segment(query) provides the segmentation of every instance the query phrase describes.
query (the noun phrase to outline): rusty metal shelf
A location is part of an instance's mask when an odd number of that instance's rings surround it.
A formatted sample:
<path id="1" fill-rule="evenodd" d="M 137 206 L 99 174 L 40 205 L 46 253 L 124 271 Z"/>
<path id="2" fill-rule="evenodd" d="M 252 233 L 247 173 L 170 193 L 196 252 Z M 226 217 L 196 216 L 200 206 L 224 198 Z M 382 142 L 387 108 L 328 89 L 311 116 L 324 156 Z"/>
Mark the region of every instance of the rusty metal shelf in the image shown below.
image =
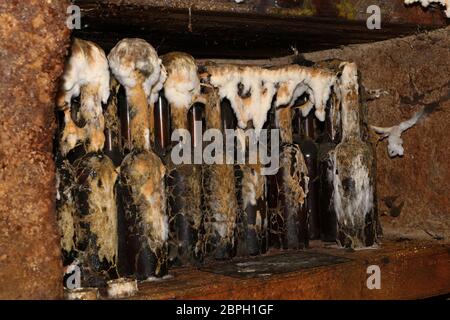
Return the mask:
<path id="1" fill-rule="evenodd" d="M 268 257 L 249 258 L 244 261 L 251 262 L 245 266 L 253 265 L 260 260 L 281 261 L 284 266 L 262 274 L 247 272 L 242 276 L 235 272 L 243 262 L 239 260 L 209 264 L 201 269 L 187 268 L 178 268 L 171 271 L 172 278 L 165 280 L 140 284 L 140 292 L 134 299 L 332 299 L 414 299 L 431 297 L 450 293 L 450 244 L 434 241 L 386 241 L 380 248 L 352 252 L 335 248 L 326 248 L 319 242 L 313 243 L 311 248 L 302 253 L 293 252 L 289 253 L 271 252 Z M 367 267 L 371 265 L 378 265 L 381 270 L 381 290 L 368 290 L 366 283 L 368 276 Z M 298 259 L 317 259 L 316 263 L 309 267 L 307 263 L 300 267 Z M 289 261 L 294 267 L 290 268 Z"/>
<path id="2" fill-rule="evenodd" d="M 334 48 L 344 45 L 379 41 L 413 34 L 421 30 L 428 30 L 444 27 L 448 24 L 441 9 L 425 9 L 420 6 L 405 6 L 402 0 L 389 1 L 375 0 L 356 0 L 336 1 L 332 0 L 286 1 L 293 4 L 287 8 L 274 0 L 247 0 L 238 5 L 233 0 L 77 0 L 73 2 L 81 7 L 83 28 L 73 33 L 80 38 L 97 42 L 108 51 L 122 38 L 138 36 L 145 39 L 157 47 L 159 53 L 174 51 L 188 52 L 198 58 L 224 57 L 245 58 L 264 58 L 292 54 L 292 47 L 296 47 L 301 53 Z M 381 12 L 381 29 L 371 30 L 367 28 L 368 8 L 372 5 L 379 5 Z"/>

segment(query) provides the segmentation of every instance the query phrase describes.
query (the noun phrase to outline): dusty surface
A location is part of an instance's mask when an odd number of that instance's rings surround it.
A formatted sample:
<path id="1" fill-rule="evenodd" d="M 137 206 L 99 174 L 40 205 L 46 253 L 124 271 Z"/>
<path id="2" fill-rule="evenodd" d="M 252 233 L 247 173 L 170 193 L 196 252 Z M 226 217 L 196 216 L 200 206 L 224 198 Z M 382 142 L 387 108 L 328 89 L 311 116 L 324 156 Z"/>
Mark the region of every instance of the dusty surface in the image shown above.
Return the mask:
<path id="1" fill-rule="evenodd" d="M 133 299 L 247 299 L 286 299 L 290 300 L 305 299 L 416 299 L 449 293 L 450 285 L 449 258 L 450 257 L 449 246 L 441 242 L 423 241 L 405 241 L 403 242 L 388 242 L 379 250 L 364 250 L 349 252 L 334 248 L 322 248 L 319 242 L 312 243 L 310 250 L 285 253 L 284 267 L 289 268 L 300 262 L 295 254 L 311 254 L 318 253 L 348 259 L 349 261 L 332 265 L 311 267 L 276 274 L 276 267 L 268 267 L 269 272 L 258 276 L 248 272 L 237 274 L 223 271 L 229 268 L 230 262 L 215 263 L 206 266 L 200 270 L 191 268 L 178 268 L 171 271 L 173 278 L 156 283 L 144 283 L 139 286 L 139 293 Z M 366 283 L 368 278 L 367 269 L 371 265 L 378 265 L 381 270 L 381 290 L 369 290 Z M 245 270 L 245 266 L 251 266 L 248 271 L 261 260 L 267 261 L 272 254 L 276 255 L 280 252 L 272 252 L 267 256 L 233 261 L 233 265 Z M 220 274 L 211 272 L 212 269 L 221 270 Z M 285 262 L 292 258 L 292 263 Z"/>
<path id="2" fill-rule="evenodd" d="M 49 299 L 62 297 L 62 265 L 55 211 L 55 169 L 52 152 L 52 142 L 55 125 L 53 110 L 58 77 L 62 74 L 69 33 L 65 28 L 67 1 L 24 0 L 19 3 L 15 1 L 0 1 L 0 66 L 0 215 L 0 299 Z"/>
<path id="3" fill-rule="evenodd" d="M 332 58 L 354 61 L 358 64 L 364 87 L 369 90 L 380 89 L 387 92 L 379 98 L 368 102 L 369 114 L 369 123 L 378 126 L 392 126 L 409 118 L 426 104 L 435 104 L 437 107 L 431 115 L 403 134 L 405 153 L 404 157 L 391 159 L 388 155 L 386 141 L 379 142 L 376 148 L 377 158 L 378 204 L 385 235 L 396 235 L 431 238 L 435 236 L 450 239 L 450 198 L 448 194 L 450 187 L 450 139 L 448 133 L 450 126 L 450 28 L 440 30 L 415 36 L 372 44 L 353 46 L 338 49 L 307 54 L 305 58 L 316 61 Z M 390 197 L 398 197 L 394 202 Z M 378 138 L 374 133 L 373 138 Z"/>

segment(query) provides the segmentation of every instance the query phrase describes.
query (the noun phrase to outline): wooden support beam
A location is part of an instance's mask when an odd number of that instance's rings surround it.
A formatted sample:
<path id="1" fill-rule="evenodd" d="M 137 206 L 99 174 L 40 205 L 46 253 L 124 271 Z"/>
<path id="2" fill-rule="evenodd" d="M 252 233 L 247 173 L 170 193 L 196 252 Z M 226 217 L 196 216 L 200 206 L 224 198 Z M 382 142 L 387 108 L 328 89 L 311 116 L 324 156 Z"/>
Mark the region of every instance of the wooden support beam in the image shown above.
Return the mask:
<path id="1" fill-rule="evenodd" d="M 431 297 L 450 293 L 450 245 L 437 242 L 406 241 L 402 242 L 391 241 L 383 244 L 381 249 L 350 252 L 344 250 L 314 247 L 309 252 L 326 254 L 348 259 L 346 262 L 277 274 L 269 276 L 252 278 L 221 275 L 212 272 L 202 271 L 187 268 L 175 269 L 171 272 L 174 278 L 160 282 L 145 283 L 140 285 L 140 293 L 133 299 L 296 299 L 414 299 Z M 367 267 L 371 265 L 379 265 L 381 272 L 381 290 L 368 290 L 366 283 L 368 276 Z M 249 261 L 254 261 L 262 258 L 254 258 Z M 215 269 L 210 265 L 207 269 Z"/>
<path id="2" fill-rule="evenodd" d="M 445 26 L 448 21 L 439 9 L 426 10 L 419 6 L 405 6 L 402 0 L 385 1 L 377 0 L 286 0 L 282 1 L 268 0 L 247 0 L 239 5 L 232 0 L 191 0 L 185 1 L 171 0 L 74 0 L 81 7 L 83 28 L 75 34 L 80 37 L 98 42 L 108 50 L 119 40 L 124 37 L 136 36 L 144 38 L 157 47 L 161 53 L 176 50 L 186 51 L 198 57 L 264 58 L 292 54 L 292 46 L 303 52 L 316 51 L 351 44 L 378 41 L 414 33 L 420 30 L 427 30 Z M 367 7 L 375 4 L 381 8 L 381 30 L 369 30 L 366 25 L 367 18 L 372 14 L 367 13 Z"/>

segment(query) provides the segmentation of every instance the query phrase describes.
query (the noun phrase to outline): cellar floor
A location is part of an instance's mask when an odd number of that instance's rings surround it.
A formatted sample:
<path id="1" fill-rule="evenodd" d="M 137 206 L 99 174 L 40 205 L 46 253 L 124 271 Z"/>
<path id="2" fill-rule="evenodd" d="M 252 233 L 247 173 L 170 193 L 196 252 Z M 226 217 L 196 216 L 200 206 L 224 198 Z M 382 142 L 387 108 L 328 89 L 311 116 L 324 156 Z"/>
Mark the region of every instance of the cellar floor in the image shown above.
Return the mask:
<path id="1" fill-rule="evenodd" d="M 349 251 L 326 246 L 320 242 L 313 242 L 308 250 L 293 252 L 273 252 L 261 257 L 245 259 L 235 259 L 230 262 L 219 262 L 208 264 L 200 269 L 192 268 L 176 268 L 171 270 L 169 279 L 143 283 L 139 287 L 139 293 L 132 299 L 285 299 L 415 299 L 450 294 L 450 244 L 440 241 L 423 241 L 400 238 L 393 240 L 384 240 L 379 248 L 356 251 Z M 374 265 L 380 268 L 380 289 L 368 289 L 367 280 L 371 275 L 367 268 Z"/>

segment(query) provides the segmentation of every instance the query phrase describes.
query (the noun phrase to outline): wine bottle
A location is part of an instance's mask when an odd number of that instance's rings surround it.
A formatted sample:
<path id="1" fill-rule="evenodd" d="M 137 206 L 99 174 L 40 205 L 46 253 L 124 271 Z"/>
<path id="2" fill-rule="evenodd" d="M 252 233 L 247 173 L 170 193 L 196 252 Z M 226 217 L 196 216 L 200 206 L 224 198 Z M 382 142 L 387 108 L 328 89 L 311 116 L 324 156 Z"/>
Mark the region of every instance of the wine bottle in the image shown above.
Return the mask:
<path id="1" fill-rule="evenodd" d="M 240 181 L 242 200 L 237 226 L 238 230 L 237 240 L 238 244 L 237 255 L 244 256 L 253 256 L 266 253 L 268 248 L 268 209 L 266 199 L 266 181 L 265 176 L 260 173 L 262 168 L 260 164 L 245 164 L 240 167 L 242 174 Z"/>
<path id="2" fill-rule="evenodd" d="M 341 99 L 342 140 L 336 147 L 334 156 L 333 181 L 333 205 L 336 212 L 338 229 L 337 236 L 338 243 L 344 247 L 354 248 L 371 246 L 377 242 L 377 220 L 374 200 L 375 182 L 374 157 L 372 148 L 362 139 L 363 127 L 357 68 L 355 63 L 342 63 L 342 70 L 338 83 Z"/>
<path id="3" fill-rule="evenodd" d="M 120 108 L 123 136 L 125 144 L 124 149 L 128 153 L 122 162 L 117 187 L 119 214 L 120 245 L 119 250 L 119 269 L 123 276 L 133 275 L 139 280 L 145 280 L 154 276 L 160 277 L 167 274 L 168 220 L 166 209 L 167 205 L 166 186 L 166 170 L 160 158 L 150 149 L 153 124 L 153 111 L 149 106 L 149 100 L 152 100 L 154 88 L 160 88 L 165 76 L 161 62 L 152 46 L 144 40 L 138 39 L 123 39 L 112 49 L 108 57 L 110 67 L 113 74 L 125 88 L 127 105 Z M 124 114 L 123 109 L 129 111 Z"/>
<path id="4" fill-rule="evenodd" d="M 203 260 L 204 252 L 204 247 L 202 237 L 202 231 L 203 217 L 201 205 L 202 166 L 190 163 L 175 165 L 168 159 L 169 165 L 168 183 L 169 193 L 169 211 L 171 235 L 170 256 L 173 264 L 182 265 L 190 264 L 197 265 Z M 202 130 L 203 114 L 204 105 L 196 102 L 185 114 L 187 121 L 187 128 L 172 128 L 175 129 L 188 129 L 191 135 L 191 145 L 194 149 L 198 147 L 197 144 L 201 144 Z"/>
<path id="5" fill-rule="evenodd" d="M 200 234 L 200 230 L 202 223 L 201 192 L 202 172 L 201 162 L 197 161 L 196 153 L 202 155 L 202 133 L 203 105 L 197 101 L 201 95 L 201 90 L 197 67 L 194 58 L 188 54 L 180 52 L 172 52 L 162 56 L 162 61 L 167 73 L 167 79 L 164 85 L 164 93 L 170 108 L 171 132 L 173 136 L 180 136 L 183 140 L 174 145 L 170 156 L 167 160 L 168 168 L 168 181 L 170 232 L 170 258 L 172 263 L 181 264 L 198 264 L 203 259 L 203 246 Z M 175 154 L 181 155 L 181 159 L 175 159 Z"/>
<path id="6" fill-rule="evenodd" d="M 104 286 L 106 281 L 118 277 L 115 267 L 117 256 L 117 215 L 114 188 L 117 174 L 113 163 L 103 152 L 105 141 L 105 113 L 102 104 L 108 107 L 111 86 L 108 63 L 104 51 L 93 42 L 75 39 L 72 48 L 72 54 L 63 77 L 63 82 L 59 97 L 65 97 L 57 102 L 64 114 L 64 118 L 60 123 L 59 129 L 57 161 L 59 182 L 58 195 L 61 201 L 58 205 L 60 221 L 63 225 L 63 242 L 65 249 L 73 245 L 76 256 L 71 264 L 77 264 L 81 272 L 81 286 Z M 87 66 L 82 78 L 77 70 L 80 65 Z M 68 212 L 72 212 L 72 218 Z"/>
<path id="7" fill-rule="evenodd" d="M 212 164 L 204 165 L 203 182 L 203 200 L 205 208 L 204 218 L 205 238 L 206 249 L 207 255 L 219 260 L 230 259 L 236 254 L 235 230 L 238 210 L 237 190 L 235 180 L 235 171 L 234 164 Z M 221 105 L 221 101 L 215 89 L 208 89 L 205 93 L 207 100 L 205 107 L 206 128 L 220 130 L 224 135 L 226 128 L 230 128 L 234 125 L 228 121 L 232 118 L 232 110 Z M 216 150 L 218 153 L 222 150 Z"/>
<path id="8" fill-rule="evenodd" d="M 318 147 L 314 141 L 315 137 L 315 131 L 314 124 L 315 116 L 311 111 L 306 117 L 302 117 L 300 109 L 296 109 L 294 115 L 294 133 L 294 141 L 300 146 L 308 171 L 308 193 L 304 207 L 307 212 L 310 239 L 320 239 L 320 219 L 318 207 L 319 183 L 317 163 L 318 157 Z"/>
<path id="9" fill-rule="evenodd" d="M 76 192 L 77 210 L 76 246 L 81 267 L 81 283 L 83 287 L 98 286 L 106 286 L 106 281 L 117 278 L 116 264 L 118 247 L 117 232 L 117 216 L 115 186 L 117 174 L 115 166 L 110 158 L 100 154 L 89 154 L 82 158 L 75 161 L 74 166 L 77 177 L 76 181 L 78 188 Z"/>
<path id="10" fill-rule="evenodd" d="M 321 236 L 321 240 L 325 242 L 336 242 L 337 236 L 337 221 L 336 214 L 333 203 L 333 180 L 334 158 L 335 148 L 340 139 L 340 102 L 334 92 L 326 105 L 326 115 L 325 122 L 319 124 L 319 131 L 321 132 L 317 140 L 319 146 L 318 155 L 319 185 L 319 204 Z"/>
<path id="11" fill-rule="evenodd" d="M 275 230 L 271 232 L 279 236 L 275 242 L 281 244 L 282 249 L 299 249 L 308 247 L 309 243 L 308 220 L 308 211 L 306 207 L 306 199 L 308 192 L 308 169 L 299 144 L 295 143 L 293 139 L 292 129 L 293 114 L 292 109 L 288 107 L 283 107 L 276 110 L 275 125 L 280 132 L 281 145 L 280 160 L 280 168 L 276 177 L 278 198 L 277 203 L 276 217 L 271 217 L 272 223 L 275 223 Z"/>
<path id="12" fill-rule="evenodd" d="M 56 206 L 57 220 L 60 237 L 63 265 L 68 266 L 74 262 L 78 256 L 75 245 L 75 231 L 76 225 L 75 221 L 76 217 L 76 201 L 74 197 L 74 191 L 76 187 L 75 179 L 72 165 L 70 164 L 68 160 L 63 158 L 58 154 L 56 157 L 56 165 L 57 169 L 56 174 L 57 187 Z"/>
<path id="13" fill-rule="evenodd" d="M 268 221 L 269 217 L 267 201 L 267 191 L 266 176 L 262 174 L 263 166 L 259 163 L 248 163 L 248 156 L 246 163 L 235 165 L 235 169 L 236 187 L 239 211 L 237 215 L 236 234 L 236 250 L 238 256 L 254 256 L 266 253 L 268 248 L 268 240 L 269 234 Z M 223 123 L 223 128 L 228 129 L 236 129 L 237 121 L 229 101 L 225 98 L 221 103 L 222 118 L 227 119 Z M 246 154 L 249 154 L 250 145 L 246 145 Z"/>

